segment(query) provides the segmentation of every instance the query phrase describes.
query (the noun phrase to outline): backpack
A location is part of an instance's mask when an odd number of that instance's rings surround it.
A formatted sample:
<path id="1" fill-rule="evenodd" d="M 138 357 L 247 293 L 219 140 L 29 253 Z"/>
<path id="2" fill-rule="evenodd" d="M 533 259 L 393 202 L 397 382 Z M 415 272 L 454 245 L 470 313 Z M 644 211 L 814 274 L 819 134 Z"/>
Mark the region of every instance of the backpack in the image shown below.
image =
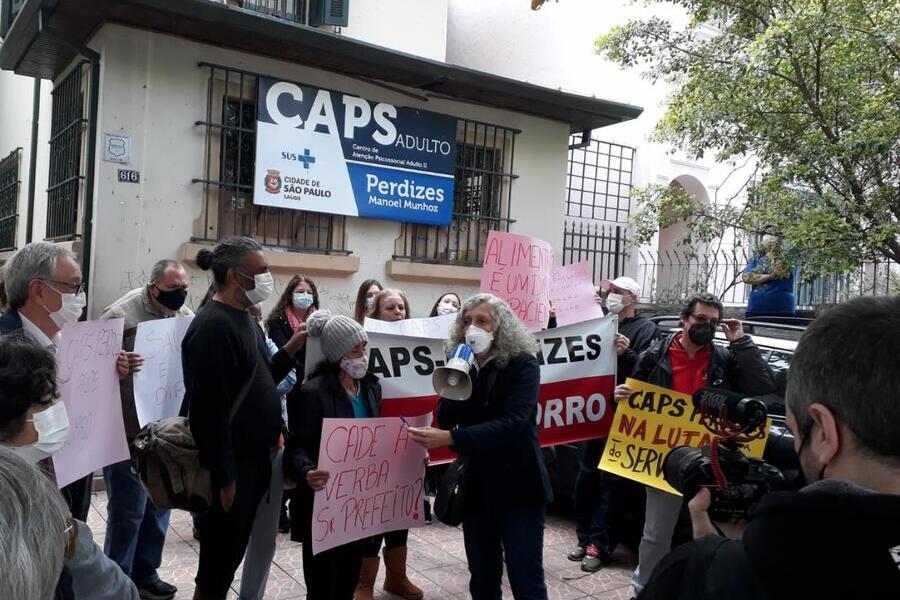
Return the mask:
<path id="1" fill-rule="evenodd" d="M 134 468 L 155 507 L 162 509 L 176 508 L 196 512 L 202 512 L 210 508 L 214 501 L 212 490 L 210 470 L 201 465 L 197 447 L 186 417 L 173 417 L 147 424 L 137 435 L 134 441 Z M 242 404 L 256 375 L 256 364 L 251 375 L 240 391 L 231 408 L 228 422 L 230 427 L 238 410 Z"/>

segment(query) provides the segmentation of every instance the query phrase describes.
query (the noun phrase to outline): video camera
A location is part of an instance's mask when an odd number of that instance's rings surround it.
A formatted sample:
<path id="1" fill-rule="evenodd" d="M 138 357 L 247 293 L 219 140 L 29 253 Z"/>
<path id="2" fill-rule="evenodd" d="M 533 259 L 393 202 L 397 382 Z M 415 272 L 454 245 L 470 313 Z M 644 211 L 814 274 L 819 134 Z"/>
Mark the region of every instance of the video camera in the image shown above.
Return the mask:
<path id="1" fill-rule="evenodd" d="M 725 521 L 745 518 L 750 507 L 759 501 L 770 490 L 786 489 L 785 477 L 780 469 L 762 460 L 745 456 L 741 450 L 747 443 L 765 436 L 768 425 L 766 405 L 762 402 L 724 390 L 706 388 L 695 393 L 692 398 L 693 406 L 700 416 L 700 423 L 715 436 L 712 445 L 702 448 L 679 446 L 670 451 L 663 464 L 663 472 L 666 482 L 690 500 L 703 486 L 709 488 L 713 496 L 709 513 L 713 520 Z M 779 437 L 775 451 L 780 456 L 786 454 Z"/>

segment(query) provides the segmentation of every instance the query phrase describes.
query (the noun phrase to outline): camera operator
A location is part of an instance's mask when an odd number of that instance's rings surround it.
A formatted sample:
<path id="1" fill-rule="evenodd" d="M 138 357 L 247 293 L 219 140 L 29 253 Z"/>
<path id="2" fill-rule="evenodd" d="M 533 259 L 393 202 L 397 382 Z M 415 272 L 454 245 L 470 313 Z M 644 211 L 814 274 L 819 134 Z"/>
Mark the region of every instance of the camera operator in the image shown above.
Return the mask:
<path id="1" fill-rule="evenodd" d="M 792 359 L 786 397 L 788 422 L 803 472 L 810 484 L 798 492 L 771 492 L 753 509 L 740 541 L 718 535 L 709 517 L 710 491 L 704 488 L 690 502 L 695 541 L 679 547 L 660 563 L 639 599 L 674 598 L 695 600 L 716 598 L 776 600 L 794 598 L 900 598 L 900 435 L 900 368 L 900 297 L 858 298 L 834 308 L 815 321 L 804 334 Z"/>
<path id="2" fill-rule="evenodd" d="M 688 298 L 681 312 L 682 330 L 671 334 L 655 342 L 640 356 L 632 374 L 632 378 L 690 395 L 704 387 L 722 388 L 748 395 L 761 395 L 774 391 L 773 381 L 756 345 L 744 331 L 740 321 L 733 319 L 723 319 L 723 305 L 717 297 L 708 293 L 697 293 Z M 660 560 L 668 554 L 683 501 L 682 497 L 648 486 L 644 528 L 639 550 L 639 564 L 633 575 L 632 584 L 636 593 L 641 591 Z M 729 344 L 728 349 L 713 343 L 715 332 L 721 327 Z M 615 400 L 620 401 L 629 397 L 632 391 L 625 385 L 618 385 L 615 391 Z"/>

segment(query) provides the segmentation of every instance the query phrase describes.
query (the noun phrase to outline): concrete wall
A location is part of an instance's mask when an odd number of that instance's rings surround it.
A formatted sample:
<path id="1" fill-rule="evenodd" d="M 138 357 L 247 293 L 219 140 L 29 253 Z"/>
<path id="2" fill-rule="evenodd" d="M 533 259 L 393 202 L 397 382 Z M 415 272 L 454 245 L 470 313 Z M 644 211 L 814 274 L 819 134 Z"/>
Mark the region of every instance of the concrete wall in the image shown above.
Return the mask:
<path id="1" fill-rule="evenodd" d="M 340 29 L 342 35 L 434 60 L 444 61 L 446 55 L 447 39 L 447 24 L 448 0 L 351 0 L 350 5 L 348 26 Z"/>
<path id="2" fill-rule="evenodd" d="M 117 183 L 116 177 L 119 164 L 97 161 L 93 286 L 90 313 L 93 317 L 124 292 L 145 283 L 154 260 L 175 256 L 193 234 L 194 222 L 202 210 L 204 199 L 202 185 L 190 183 L 192 178 L 204 177 L 205 130 L 193 124 L 206 117 L 208 71 L 196 65 L 203 61 L 343 91 L 399 105 L 409 105 L 523 130 L 516 140 L 514 171 L 521 177 L 514 182 L 511 217 L 517 220 L 510 230 L 541 237 L 557 248 L 561 247 L 568 125 L 499 110 L 439 99 L 423 102 L 356 80 L 282 62 L 114 25 L 105 25 L 89 44 L 103 56 L 100 105 L 99 132 L 130 134 L 133 149 L 129 168 L 141 171 L 141 184 Z M 454 287 L 462 296 L 475 291 L 475 287 L 390 281 L 385 275 L 385 264 L 391 257 L 402 225 L 397 222 L 347 218 L 347 249 L 360 259 L 359 271 L 348 277 L 318 278 L 323 306 L 349 312 L 359 283 L 373 276 L 388 285 L 401 287 L 409 293 L 414 316 L 424 316 L 441 290 Z M 193 269 L 190 303 L 197 303 L 207 288 L 207 274 Z M 294 272 L 279 271 L 275 273 L 280 287 Z"/>
<path id="3" fill-rule="evenodd" d="M 17 234 L 17 247 L 21 247 L 26 241 L 26 218 L 31 150 L 33 94 L 33 78 L 20 76 L 8 71 L 0 71 L 0 144 L 0 157 L 5 157 L 17 147 L 21 147 L 22 151 L 19 174 L 20 182 L 18 207 L 19 219 Z M 49 81 L 42 81 L 39 120 L 36 184 L 36 208 L 34 217 L 33 240 L 43 240 L 46 215 L 46 194 L 49 166 L 49 142 L 52 86 Z"/>

